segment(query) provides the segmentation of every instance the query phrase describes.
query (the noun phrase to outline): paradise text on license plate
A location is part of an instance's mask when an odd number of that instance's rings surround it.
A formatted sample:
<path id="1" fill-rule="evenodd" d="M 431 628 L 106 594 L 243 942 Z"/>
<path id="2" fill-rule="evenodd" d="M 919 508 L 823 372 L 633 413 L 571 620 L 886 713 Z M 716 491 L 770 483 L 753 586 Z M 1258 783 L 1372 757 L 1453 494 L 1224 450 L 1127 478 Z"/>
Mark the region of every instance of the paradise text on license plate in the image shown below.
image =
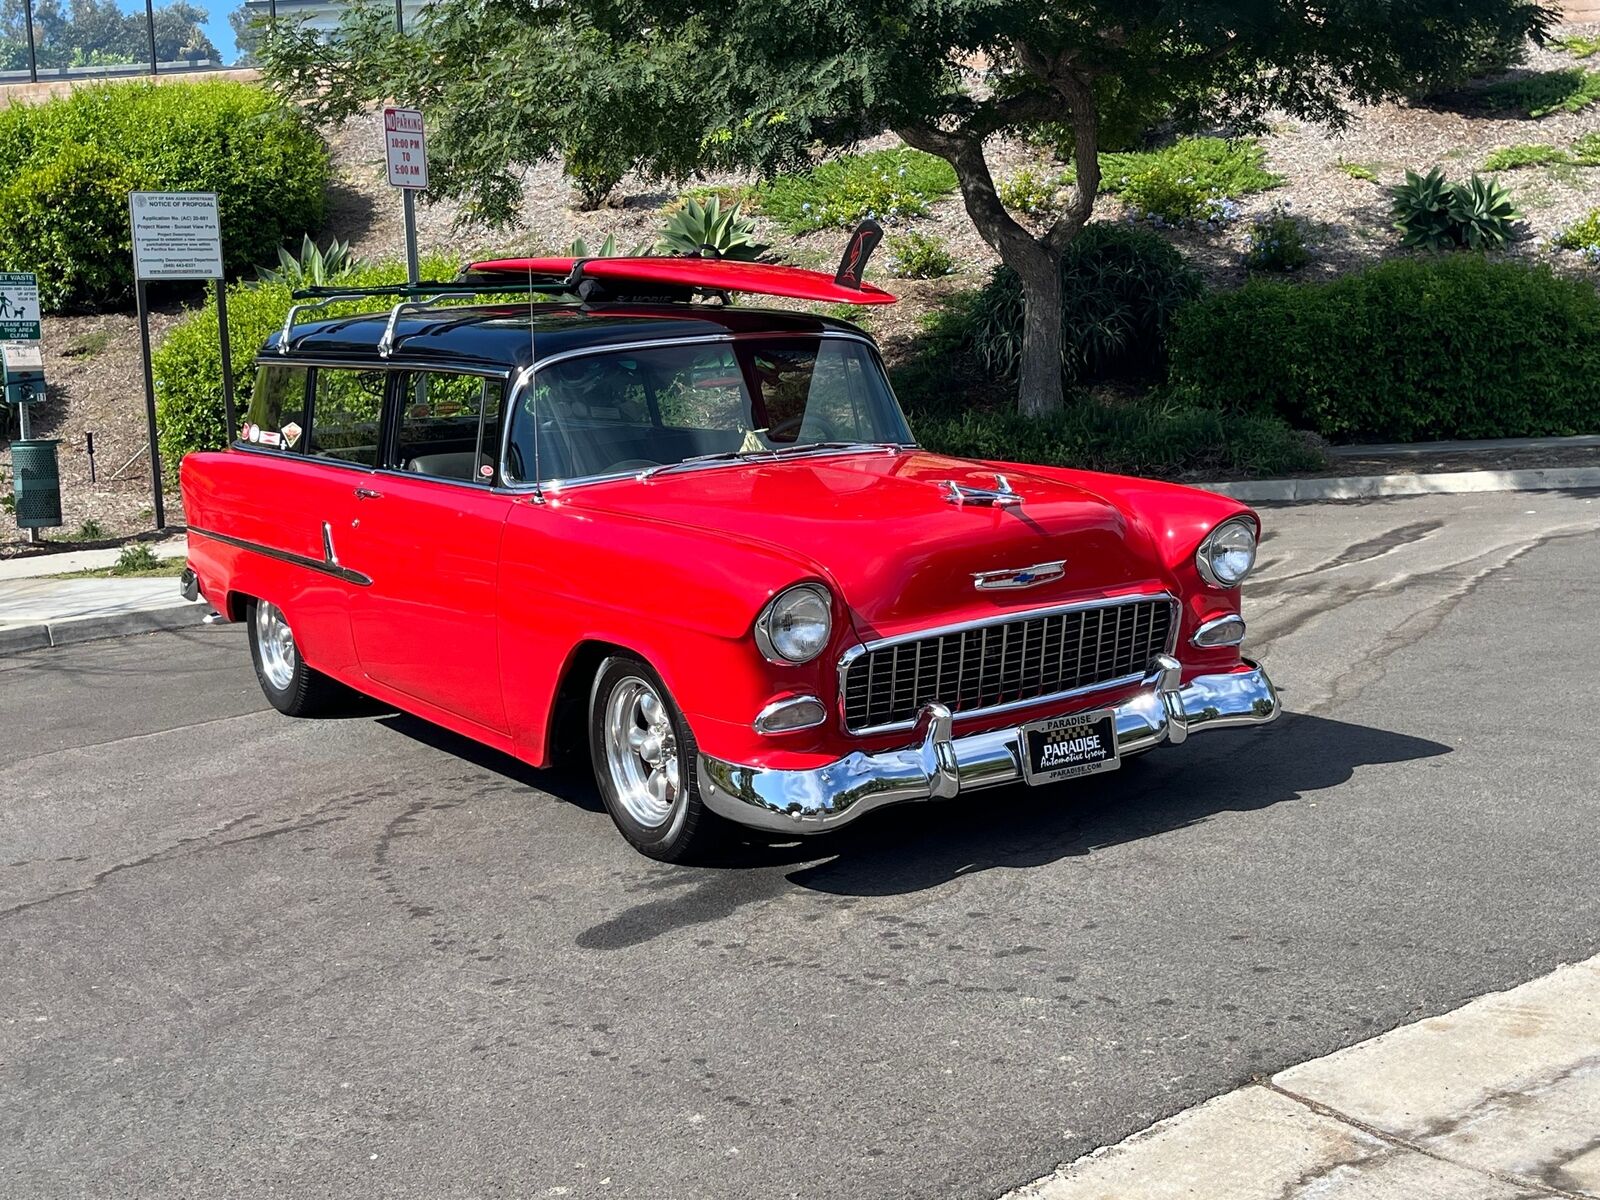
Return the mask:
<path id="1" fill-rule="evenodd" d="M 1025 779 L 1031 785 L 1051 783 L 1086 775 L 1116 769 L 1120 764 L 1115 733 L 1115 719 L 1111 710 L 1099 710 L 1029 723 L 1021 727 L 1021 746 Z"/>

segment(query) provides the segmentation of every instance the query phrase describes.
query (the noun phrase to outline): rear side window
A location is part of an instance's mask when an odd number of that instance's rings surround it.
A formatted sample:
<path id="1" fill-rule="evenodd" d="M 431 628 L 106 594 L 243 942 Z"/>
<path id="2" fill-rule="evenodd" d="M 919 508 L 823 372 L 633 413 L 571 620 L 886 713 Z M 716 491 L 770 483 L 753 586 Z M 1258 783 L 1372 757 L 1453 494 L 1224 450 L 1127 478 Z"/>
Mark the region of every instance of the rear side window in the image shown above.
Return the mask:
<path id="1" fill-rule="evenodd" d="M 237 432 L 239 442 L 276 449 L 298 451 L 303 447 L 306 416 L 307 370 L 303 367 L 284 365 L 268 365 L 259 367 L 249 406 Z"/>
<path id="2" fill-rule="evenodd" d="M 315 371 L 308 451 L 316 457 L 374 467 L 379 464 L 384 396 L 388 374 L 380 369 L 320 368 Z"/>
<path id="3" fill-rule="evenodd" d="M 400 410 L 393 467 L 427 476 L 466 482 L 491 483 L 494 477 L 494 457 L 498 449 L 499 411 L 502 381 L 478 376 L 439 372 L 410 372 L 400 378 Z"/>

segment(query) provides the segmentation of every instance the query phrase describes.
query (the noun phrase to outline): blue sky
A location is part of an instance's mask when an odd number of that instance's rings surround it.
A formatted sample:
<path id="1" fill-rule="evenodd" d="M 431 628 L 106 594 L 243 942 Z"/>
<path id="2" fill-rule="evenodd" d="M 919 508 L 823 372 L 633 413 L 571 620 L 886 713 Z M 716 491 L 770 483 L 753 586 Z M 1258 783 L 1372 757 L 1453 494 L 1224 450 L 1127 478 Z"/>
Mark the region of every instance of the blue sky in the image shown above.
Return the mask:
<path id="1" fill-rule="evenodd" d="M 202 25 L 211 41 L 222 51 L 224 62 L 232 62 L 237 52 L 237 48 L 232 29 L 228 20 L 228 14 L 236 7 L 242 6 L 242 0 L 190 0 L 198 7 L 206 11 L 209 19 Z M 143 15 L 145 8 L 143 0 L 117 0 L 121 11 Z M 158 7 L 162 0 L 156 0 Z"/>

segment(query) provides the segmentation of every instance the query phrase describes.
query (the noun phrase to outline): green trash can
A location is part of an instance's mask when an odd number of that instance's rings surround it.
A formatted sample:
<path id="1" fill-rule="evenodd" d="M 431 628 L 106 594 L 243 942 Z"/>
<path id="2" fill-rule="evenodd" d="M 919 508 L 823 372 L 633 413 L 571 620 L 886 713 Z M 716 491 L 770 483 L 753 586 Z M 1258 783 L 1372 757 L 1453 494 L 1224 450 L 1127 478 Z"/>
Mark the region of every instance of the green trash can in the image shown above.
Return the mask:
<path id="1" fill-rule="evenodd" d="M 53 528 L 63 525 L 62 517 L 57 448 L 59 441 L 52 439 L 15 440 L 11 444 L 16 523 L 19 528 Z"/>

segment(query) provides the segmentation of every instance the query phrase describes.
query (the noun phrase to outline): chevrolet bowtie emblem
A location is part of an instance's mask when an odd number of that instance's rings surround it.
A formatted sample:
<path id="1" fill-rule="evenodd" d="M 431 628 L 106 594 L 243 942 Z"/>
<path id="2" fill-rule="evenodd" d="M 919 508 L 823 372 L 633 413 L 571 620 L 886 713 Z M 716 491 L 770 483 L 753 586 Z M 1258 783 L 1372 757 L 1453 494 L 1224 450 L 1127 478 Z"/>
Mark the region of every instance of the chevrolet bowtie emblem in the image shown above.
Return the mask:
<path id="1" fill-rule="evenodd" d="M 1065 559 L 1021 568 L 973 573 L 974 587 L 978 590 L 1006 590 L 1026 588 L 1062 578 L 1065 570 Z"/>

